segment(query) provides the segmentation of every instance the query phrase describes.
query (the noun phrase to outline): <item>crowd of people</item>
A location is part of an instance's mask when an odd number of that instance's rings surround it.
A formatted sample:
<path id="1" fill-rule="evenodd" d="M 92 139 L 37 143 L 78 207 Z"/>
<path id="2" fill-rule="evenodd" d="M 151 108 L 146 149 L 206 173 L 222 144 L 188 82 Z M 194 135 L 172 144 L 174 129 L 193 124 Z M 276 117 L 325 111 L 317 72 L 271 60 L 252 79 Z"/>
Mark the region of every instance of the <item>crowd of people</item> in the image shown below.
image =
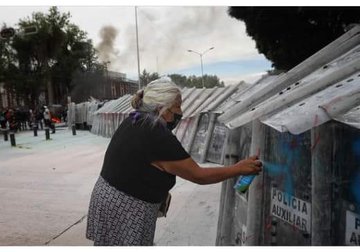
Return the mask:
<path id="1" fill-rule="evenodd" d="M 14 109 L 12 108 L 7 108 L 0 110 L 0 125 L 1 129 L 8 129 L 15 132 L 20 131 L 31 129 L 35 127 L 38 129 L 44 129 L 44 127 L 48 127 L 54 130 L 55 126 L 54 122 L 66 121 L 66 113 L 62 113 L 61 117 L 60 119 L 53 115 L 50 111 L 47 106 L 42 106 L 36 109 L 31 109 L 27 110 L 19 108 Z"/>

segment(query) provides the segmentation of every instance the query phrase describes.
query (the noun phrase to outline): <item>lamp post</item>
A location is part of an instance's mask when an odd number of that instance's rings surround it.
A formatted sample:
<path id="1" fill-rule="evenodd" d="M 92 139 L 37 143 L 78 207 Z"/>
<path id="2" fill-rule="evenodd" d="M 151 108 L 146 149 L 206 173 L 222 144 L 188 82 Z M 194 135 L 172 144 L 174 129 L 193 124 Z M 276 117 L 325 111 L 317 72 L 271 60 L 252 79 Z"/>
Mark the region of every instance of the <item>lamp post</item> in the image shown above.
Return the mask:
<path id="1" fill-rule="evenodd" d="M 202 58 L 204 54 L 213 49 L 215 48 L 213 47 L 210 48 L 201 53 L 195 51 L 190 49 L 186 51 L 191 52 L 198 54 L 200 57 L 201 65 L 202 81 L 202 86 L 204 89 L 204 85 L 203 70 L 203 62 Z"/>

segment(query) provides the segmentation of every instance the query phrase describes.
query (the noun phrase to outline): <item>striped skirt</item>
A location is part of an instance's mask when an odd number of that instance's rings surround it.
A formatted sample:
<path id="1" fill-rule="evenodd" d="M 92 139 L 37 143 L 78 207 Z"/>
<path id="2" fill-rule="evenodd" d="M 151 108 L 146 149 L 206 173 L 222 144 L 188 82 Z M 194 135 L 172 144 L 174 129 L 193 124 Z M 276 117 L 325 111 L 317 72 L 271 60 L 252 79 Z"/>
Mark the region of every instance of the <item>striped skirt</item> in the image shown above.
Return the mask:
<path id="1" fill-rule="evenodd" d="M 94 246 L 149 246 L 153 245 L 157 216 L 160 203 L 150 203 L 140 200 L 122 192 L 113 187 L 100 176 L 99 177 L 92 192 L 87 220 L 86 238 L 94 241 Z"/>

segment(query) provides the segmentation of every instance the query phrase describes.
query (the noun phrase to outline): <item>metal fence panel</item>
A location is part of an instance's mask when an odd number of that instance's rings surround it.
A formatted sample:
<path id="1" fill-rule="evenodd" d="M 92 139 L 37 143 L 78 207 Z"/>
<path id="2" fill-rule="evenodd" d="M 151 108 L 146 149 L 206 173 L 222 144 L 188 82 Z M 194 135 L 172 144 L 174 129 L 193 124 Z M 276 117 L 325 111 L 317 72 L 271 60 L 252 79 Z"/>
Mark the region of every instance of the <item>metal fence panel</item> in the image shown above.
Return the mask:
<path id="1" fill-rule="evenodd" d="M 204 145 L 207 133 L 208 133 L 208 129 L 210 120 L 210 115 L 207 113 L 203 114 L 202 114 L 200 119 L 195 137 L 190 153 L 193 159 L 199 161 L 204 151 L 206 151 Z"/>
<path id="2" fill-rule="evenodd" d="M 223 162 L 222 155 L 222 151 L 224 147 L 225 142 L 226 134 L 228 130 L 225 126 L 225 125 L 218 122 L 216 122 L 215 125 L 210 142 L 210 143 L 207 155 L 207 159 L 208 161 L 220 164 L 224 163 Z"/>
<path id="3" fill-rule="evenodd" d="M 264 174 L 265 178 L 264 193 L 264 210 L 263 225 L 264 245 L 278 245 L 282 246 L 297 245 L 311 245 L 311 136 L 309 131 L 299 135 L 293 135 L 289 133 L 280 133 L 268 127 L 264 152 Z"/>

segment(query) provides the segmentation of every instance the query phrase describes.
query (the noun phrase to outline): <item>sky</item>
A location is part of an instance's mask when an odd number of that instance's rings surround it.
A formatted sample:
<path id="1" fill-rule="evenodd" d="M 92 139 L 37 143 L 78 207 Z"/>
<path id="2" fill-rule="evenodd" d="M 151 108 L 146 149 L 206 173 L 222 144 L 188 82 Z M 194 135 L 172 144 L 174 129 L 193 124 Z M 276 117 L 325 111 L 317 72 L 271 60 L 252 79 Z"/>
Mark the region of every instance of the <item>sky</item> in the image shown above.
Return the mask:
<path id="1" fill-rule="evenodd" d="M 203 74 L 216 75 L 227 85 L 238 83 L 243 80 L 249 83 L 253 83 L 268 71 L 272 69 L 271 62 L 257 51 L 254 40 L 246 34 L 246 28 L 244 22 L 230 17 L 227 13 L 228 6 L 236 4 L 227 1 L 218 3 L 209 1 L 201 4 L 196 1 L 185 1 L 175 6 L 168 3 L 132 1 L 122 4 L 112 1 L 87 1 L 87 6 L 78 1 L 43 1 L 33 0 L 30 7 L 27 2 L 15 1 L 0 2 L 0 23 L 9 26 L 15 26 L 20 18 L 30 17 L 33 12 L 39 11 L 47 13 L 50 5 L 56 5 L 61 12 L 70 12 L 71 16 L 70 21 L 86 32 L 99 52 L 99 61 L 110 62 L 108 66 L 109 70 L 125 73 L 128 78 L 138 80 L 138 71 L 135 14 L 135 5 L 137 5 L 138 36 L 140 72 L 144 70 L 151 73 L 156 72 L 161 75 L 174 74 L 201 76 L 201 57 L 203 62 Z M 189 49 L 198 53 L 188 52 Z M 211 46 L 215 49 L 208 50 Z"/>

